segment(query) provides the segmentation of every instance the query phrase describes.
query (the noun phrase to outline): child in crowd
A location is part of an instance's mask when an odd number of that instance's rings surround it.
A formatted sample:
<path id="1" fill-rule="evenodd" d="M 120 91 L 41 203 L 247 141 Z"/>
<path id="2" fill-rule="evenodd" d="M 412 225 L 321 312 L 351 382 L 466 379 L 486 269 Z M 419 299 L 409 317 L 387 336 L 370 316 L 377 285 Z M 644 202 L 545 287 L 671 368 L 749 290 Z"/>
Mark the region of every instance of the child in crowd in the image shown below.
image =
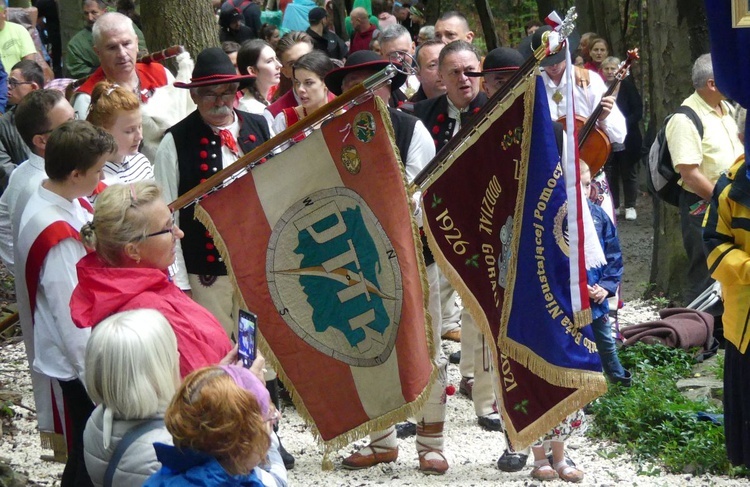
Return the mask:
<path id="1" fill-rule="evenodd" d="M 60 383 L 64 400 L 67 424 L 66 435 L 69 445 L 68 458 L 62 479 L 62 487 L 91 485 L 83 460 L 83 432 L 86 422 L 94 407 L 83 384 L 85 347 L 91 331 L 77 328 L 72 321 L 69 304 L 71 295 L 77 283 L 76 262 L 86 254 L 86 249 L 78 239 L 80 228 L 92 217 L 78 199 L 92 194 L 100 181 L 105 161 L 118 149 L 111 134 L 84 121 L 72 120 L 61 125 L 50 133 L 46 142 L 44 167 L 47 177 L 30 197 L 20 219 L 15 257 L 19 310 L 22 319 L 33 323 L 34 348 L 37 352 L 34 361 L 34 369 Z"/>
<path id="2" fill-rule="evenodd" d="M 196 371 L 187 376 L 168 408 L 165 417 L 166 426 L 173 438 L 174 446 L 157 443 L 153 446 L 163 467 L 143 485 L 149 487 L 176 485 L 209 486 L 222 485 L 228 486 L 283 487 L 287 481 L 286 472 L 278 450 L 276 436 L 272 434 L 272 426 L 278 416 L 262 380 L 262 370 L 256 370 L 257 360 L 250 370 L 231 365 L 207 367 Z"/>
<path id="3" fill-rule="evenodd" d="M 587 270 L 587 280 L 593 320 L 591 326 L 606 378 L 627 387 L 631 382 L 631 373 L 623 368 L 618 358 L 609 320 L 607 298 L 616 292 L 622 273 L 622 256 L 615 226 L 602 208 L 586 198 L 599 241 L 606 259 L 606 266 Z M 544 481 L 559 478 L 563 480 L 576 483 L 582 481 L 584 476 L 583 471 L 567 463 L 564 452 L 564 442 L 573 432 L 582 433 L 586 427 L 584 413 L 577 410 L 545 437 L 545 441 L 533 446 L 534 467 L 530 475 L 535 479 Z M 585 196 L 590 192 L 591 176 L 588 166 L 584 161 L 580 161 L 581 184 Z M 552 451 L 552 465 L 546 454 L 546 446 Z"/>
<path id="4" fill-rule="evenodd" d="M 614 296 L 620 283 L 623 270 L 622 255 L 616 228 L 603 209 L 586 198 L 597 233 L 598 238 L 606 259 L 606 265 L 602 268 L 591 269 L 587 271 L 587 280 L 593 320 L 591 325 L 604 373 L 608 380 L 629 387 L 631 383 L 631 373 L 623 368 L 618 357 L 609 319 L 608 297 Z M 587 164 L 582 160 L 580 164 L 581 179 L 584 195 L 589 193 L 591 182 L 591 175 Z"/>
<path id="5" fill-rule="evenodd" d="M 143 139 L 142 130 L 142 118 L 139 99 L 134 93 L 116 84 L 107 81 L 103 81 L 94 86 L 87 121 L 109 132 L 116 140 L 118 149 L 116 155 L 106 162 L 104 169 L 104 177 L 111 183 L 119 182 L 125 184 L 137 181 L 154 179 L 153 167 L 149 160 L 138 150 Z"/>

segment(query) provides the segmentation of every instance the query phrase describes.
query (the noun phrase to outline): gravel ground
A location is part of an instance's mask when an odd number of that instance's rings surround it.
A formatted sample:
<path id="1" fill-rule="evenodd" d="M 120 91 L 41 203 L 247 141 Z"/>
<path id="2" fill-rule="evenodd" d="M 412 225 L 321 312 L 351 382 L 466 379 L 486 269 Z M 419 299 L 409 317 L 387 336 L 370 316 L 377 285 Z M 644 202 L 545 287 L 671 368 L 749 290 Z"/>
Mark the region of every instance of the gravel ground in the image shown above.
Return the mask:
<path id="1" fill-rule="evenodd" d="M 296 458 L 296 466 L 289 474 L 290 485 L 299 486 L 416 486 L 439 485 L 476 486 L 528 486 L 540 484 L 529 477 L 530 466 L 518 473 L 503 473 L 494 465 L 504 448 L 503 434 L 484 431 L 478 426 L 471 402 L 463 396 L 457 394 L 448 398 L 448 414 L 446 428 L 446 455 L 451 468 L 443 477 L 425 476 L 417 471 L 418 463 L 413 438 L 399 440 L 400 456 L 395 463 L 355 472 L 340 469 L 341 459 L 365 444 L 366 440 L 357 441 L 332 456 L 336 469 L 327 473 L 321 470 L 322 450 L 292 407 L 285 407 L 280 434 L 284 445 Z M 639 486 L 697 486 L 750 485 L 749 481 L 716 476 L 672 475 L 663 473 L 658 466 L 638 464 L 627 453 L 621 454 L 622 446 L 585 437 L 577 437 L 568 441 L 569 456 L 587 473 L 582 485 L 595 486 L 626 485 Z M 638 218 L 635 222 L 619 221 L 619 229 L 625 264 L 623 294 L 627 305 L 620 311 L 620 321 L 623 326 L 653 319 L 657 310 L 648 303 L 639 300 L 648 282 L 652 246 L 650 197 L 642 196 L 637 204 Z M 40 460 L 41 454 L 50 454 L 41 450 L 37 433 L 35 415 L 26 408 L 14 406 L 15 418 L 4 422 L 3 435 L 0 439 L 0 457 L 5 457 L 16 471 L 29 476 L 29 485 L 58 485 L 63 465 Z M 24 406 L 33 409 L 33 397 L 22 343 L 0 345 L 0 381 L 9 389 L 22 392 Z M 460 379 L 457 365 L 449 365 L 449 381 L 457 387 Z M 449 343 L 444 345 L 447 353 L 459 350 L 459 344 Z M 559 479 L 548 485 L 565 485 Z"/>
<path id="2" fill-rule="evenodd" d="M 366 440 L 357 441 L 332 456 L 336 469 L 328 472 L 321 471 L 322 451 L 292 406 L 284 408 L 280 434 L 284 445 L 296 458 L 296 466 L 289 474 L 290 485 L 301 486 L 405 486 L 448 485 L 473 486 L 528 486 L 539 484 L 529 477 L 530 466 L 518 473 L 503 473 L 494 466 L 505 445 L 502 434 L 483 431 L 477 424 L 471 401 L 457 394 L 448 398 L 448 415 L 446 427 L 446 454 L 451 468 L 444 477 L 425 476 L 417 471 L 418 462 L 413 438 L 399 440 L 400 456 L 395 463 L 355 472 L 340 469 L 341 459 L 365 444 Z M 596 486 L 627 485 L 671 486 L 748 485 L 748 480 L 736 480 L 718 476 L 666 475 L 656 466 L 635 463 L 628 454 L 620 454 L 621 445 L 576 436 L 568 442 L 569 456 L 587 473 L 582 485 Z M 40 460 L 42 453 L 35 427 L 35 415 L 26 409 L 14 406 L 16 414 L 10 427 L 6 426 L 0 445 L 0 457 L 7 457 L 15 470 L 28 476 L 30 485 L 58 485 L 63 465 Z M 9 388 L 23 392 L 23 405 L 33 408 L 30 380 L 26 370 L 23 343 L 1 346 L 0 380 Z M 652 318 L 657 310 L 643 301 L 633 301 L 621 311 L 620 318 L 624 325 L 638 323 Z M 449 365 L 449 381 L 457 386 L 460 379 L 457 365 Z M 445 344 L 446 353 L 458 350 L 459 344 Z M 548 485 L 564 485 L 561 480 Z"/>

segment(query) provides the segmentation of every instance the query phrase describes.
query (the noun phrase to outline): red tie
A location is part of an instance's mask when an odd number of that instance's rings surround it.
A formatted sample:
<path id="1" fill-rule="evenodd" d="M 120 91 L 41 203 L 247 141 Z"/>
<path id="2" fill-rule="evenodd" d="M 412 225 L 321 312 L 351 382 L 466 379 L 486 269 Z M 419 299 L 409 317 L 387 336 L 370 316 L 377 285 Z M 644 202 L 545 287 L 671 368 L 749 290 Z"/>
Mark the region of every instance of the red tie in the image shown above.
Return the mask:
<path id="1" fill-rule="evenodd" d="M 221 141 L 222 146 L 226 146 L 235 156 L 239 156 L 239 152 L 236 141 L 234 137 L 229 130 L 225 129 L 220 129 L 219 134 Z"/>

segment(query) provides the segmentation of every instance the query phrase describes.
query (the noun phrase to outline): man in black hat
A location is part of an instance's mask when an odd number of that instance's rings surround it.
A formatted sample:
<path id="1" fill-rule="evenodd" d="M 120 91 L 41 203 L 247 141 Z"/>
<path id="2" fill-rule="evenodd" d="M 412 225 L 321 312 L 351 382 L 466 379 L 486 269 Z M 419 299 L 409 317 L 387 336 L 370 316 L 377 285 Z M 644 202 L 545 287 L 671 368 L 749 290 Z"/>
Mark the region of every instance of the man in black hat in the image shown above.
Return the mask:
<path id="1" fill-rule="evenodd" d="M 623 144 L 627 131 L 625 118 L 615 104 L 616 96 L 602 97 L 608 90 L 600 76 L 591 76 L 591 71 L 573 65 L 575 81 L 574 92 L 575 114 L 587 118 L 601 104 L 603 110 L 597 121 L 597 127 L 605 132 L 612 144 Z M 565 96 L 566 80 L 566 68 L 565 51 L 561 49 L 558 53 L 545 57 L 540 64 L 543 70 L 542 75 L 546 90 L 552 121 L 557 120 L 566 115 L 567 105 L 567 100 Z M 518 49 L 526 59 L 533 54 L 533 50 L 541 45 L 543 34 L 551 30 L 550 26 L 541 26 L 533 35 L 522 40 Z M 571 52 L 577 48 L 581 37 L 575 30 L 567 39 Z"/>
<path id="2" fill-rule="evenodd" d="M 437 365 L 442 371 L 426 402 L 417 427 L 417 447 L 420 471 L 427 474 L 444 474 L 449 467 L 443 452 L 443 428 L 445 416 L 445 404 L 444 393 L 447 361 L 443 355 L 440 343 L 440 301 L 437 265 L 427 251 L 425 257 L 430 296 L 429 306 L 437 355 L 434 359 Z M 394 128 L 396 144 L 405 167 L 407 178 L 410 182 L 433 157 L 435 153 L 434 144 L 426 128 L 419 119 L 389 107 L 389 112 Z M 330 91 L 338 95 L 360 83 L 390 64 L 371 51 L 358 51 L 349 57 L 344 67 L 330 72 L 326 77 L 325 82 Z M 343 460 L 344 469 L 363 469 L 382 463 L 395 462 L 398 456 L 397 437 L 395 427 L 391 426 L 387 430 L 371 432 L 369 445 Z M 405 81 L 406 75 L 399 72 L 393 79 L 390 85 L 385 85 L 374 92 L 385 102 L 390 99 L 392 90 L 397 90 Z M 414 196 L 417 203 L 419 194 Z"/>
<path id="3" fill-rule="evenodd" d="M 155 160 L 155 177 L 164 189 L 164 196 L 167 201 L 172 201 L 270 138 L 268 123 L 263 117 L 232 109 L 241 80 L 254 78 L 250 75 L 237 75 L 231 61 L 221 48 L 213 47 L 203 51 L 198 55 L 190 83 L 175 82 L 174 87 L 189 89 L 197 109 L 170 129 L 159 146 Z M 179 211 L 178 222 L 185 235 L 177 244 L 177 256 L 174 281 L 182 290 L 191 291 L 193 299 L 208 309 L 221 322 L 229 336 L 236 333 L 239 300 L 227 275 L 227 270 L 209 233 L 194 217 L 194 207 L 190 206 Z"/>
<path id="4" fill-rule="evenodd" d="M 348 48 L 342 39 L 336 34 L 328 29 L 328 17 L 325 9 L 321 7 L 315 7 L 309 11 L 308 18 L 310 26 L 306 32 L 312 39 L 314 48 L 325 52 L 330 58 L 335 59 L 344 60 L 348 53 Z"/>

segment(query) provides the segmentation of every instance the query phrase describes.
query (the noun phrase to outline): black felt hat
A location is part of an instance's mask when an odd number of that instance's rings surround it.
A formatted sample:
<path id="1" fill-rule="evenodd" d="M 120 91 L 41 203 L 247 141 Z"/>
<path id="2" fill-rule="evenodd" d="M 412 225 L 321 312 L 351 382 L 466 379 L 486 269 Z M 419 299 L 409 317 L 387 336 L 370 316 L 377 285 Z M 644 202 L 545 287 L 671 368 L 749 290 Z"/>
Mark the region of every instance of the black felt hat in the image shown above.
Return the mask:
<path id="1" fill-rule="evenodd" d="M 350 73 L 362 70 L 372 70 L 379 71 L 385 68 L 392 63 L 381 58 L 377 53 L 367 50 L 361 50 L 350 55 L 347 59 L 344 67 L 333 70 L 326 75 L 325 79 L 325 83 L 329 90 L 339 96 L 342 92 L 342 84 L 345 76 Z M 407 75 L 398 71 L 392 80 L 391 87 L 394 91 L 403 85 L 407 79 Z M 399 67 L 398 63 L 394 63 L 398 69 Z"/>
<path id="2" fill-rule="evenodd" d="M 212 47 L 204 50 L 197 56 L 190 83 L 179 82 L 175 82 L 174 86 L 178 88 L 191 88 L 216 85 L 239 82 L 244 80 L 255 79 L 255 75 L 238 75 L 234 66 L 226 53 L 220 47 Z"/>
<path id="3" fill-rule="evenodd" d="M 499 47 L 489 52 L 485 58 L 482 66 L 483 70 L 480 72 L 467 72 L 465 76 L 478 77 L 497 72 L 516 71 L 525 62 L 525 58 L 520 52 L 515 49 L 504 47 Z"/>
<path id="4" fill-rule="evenodd" d="M 547 32 L 553 29 L 548 24 L 537 29 L 535 33 L 522 39 L 517 49 L 526 59 L 533 55 L 533 51 L 539 47 L 542 43 L 542 35 Z M 561 62 L 565 60 L 565 54 L 564 49 L 550 56 L 545 57 L 539 64 L 543 67 L 550 66 Z M 568 45 L 570 45 L 571 57 L 575 51 L 578 47 L 580 40 L 580 35 L 575 29 L 567 38 Z"/>

